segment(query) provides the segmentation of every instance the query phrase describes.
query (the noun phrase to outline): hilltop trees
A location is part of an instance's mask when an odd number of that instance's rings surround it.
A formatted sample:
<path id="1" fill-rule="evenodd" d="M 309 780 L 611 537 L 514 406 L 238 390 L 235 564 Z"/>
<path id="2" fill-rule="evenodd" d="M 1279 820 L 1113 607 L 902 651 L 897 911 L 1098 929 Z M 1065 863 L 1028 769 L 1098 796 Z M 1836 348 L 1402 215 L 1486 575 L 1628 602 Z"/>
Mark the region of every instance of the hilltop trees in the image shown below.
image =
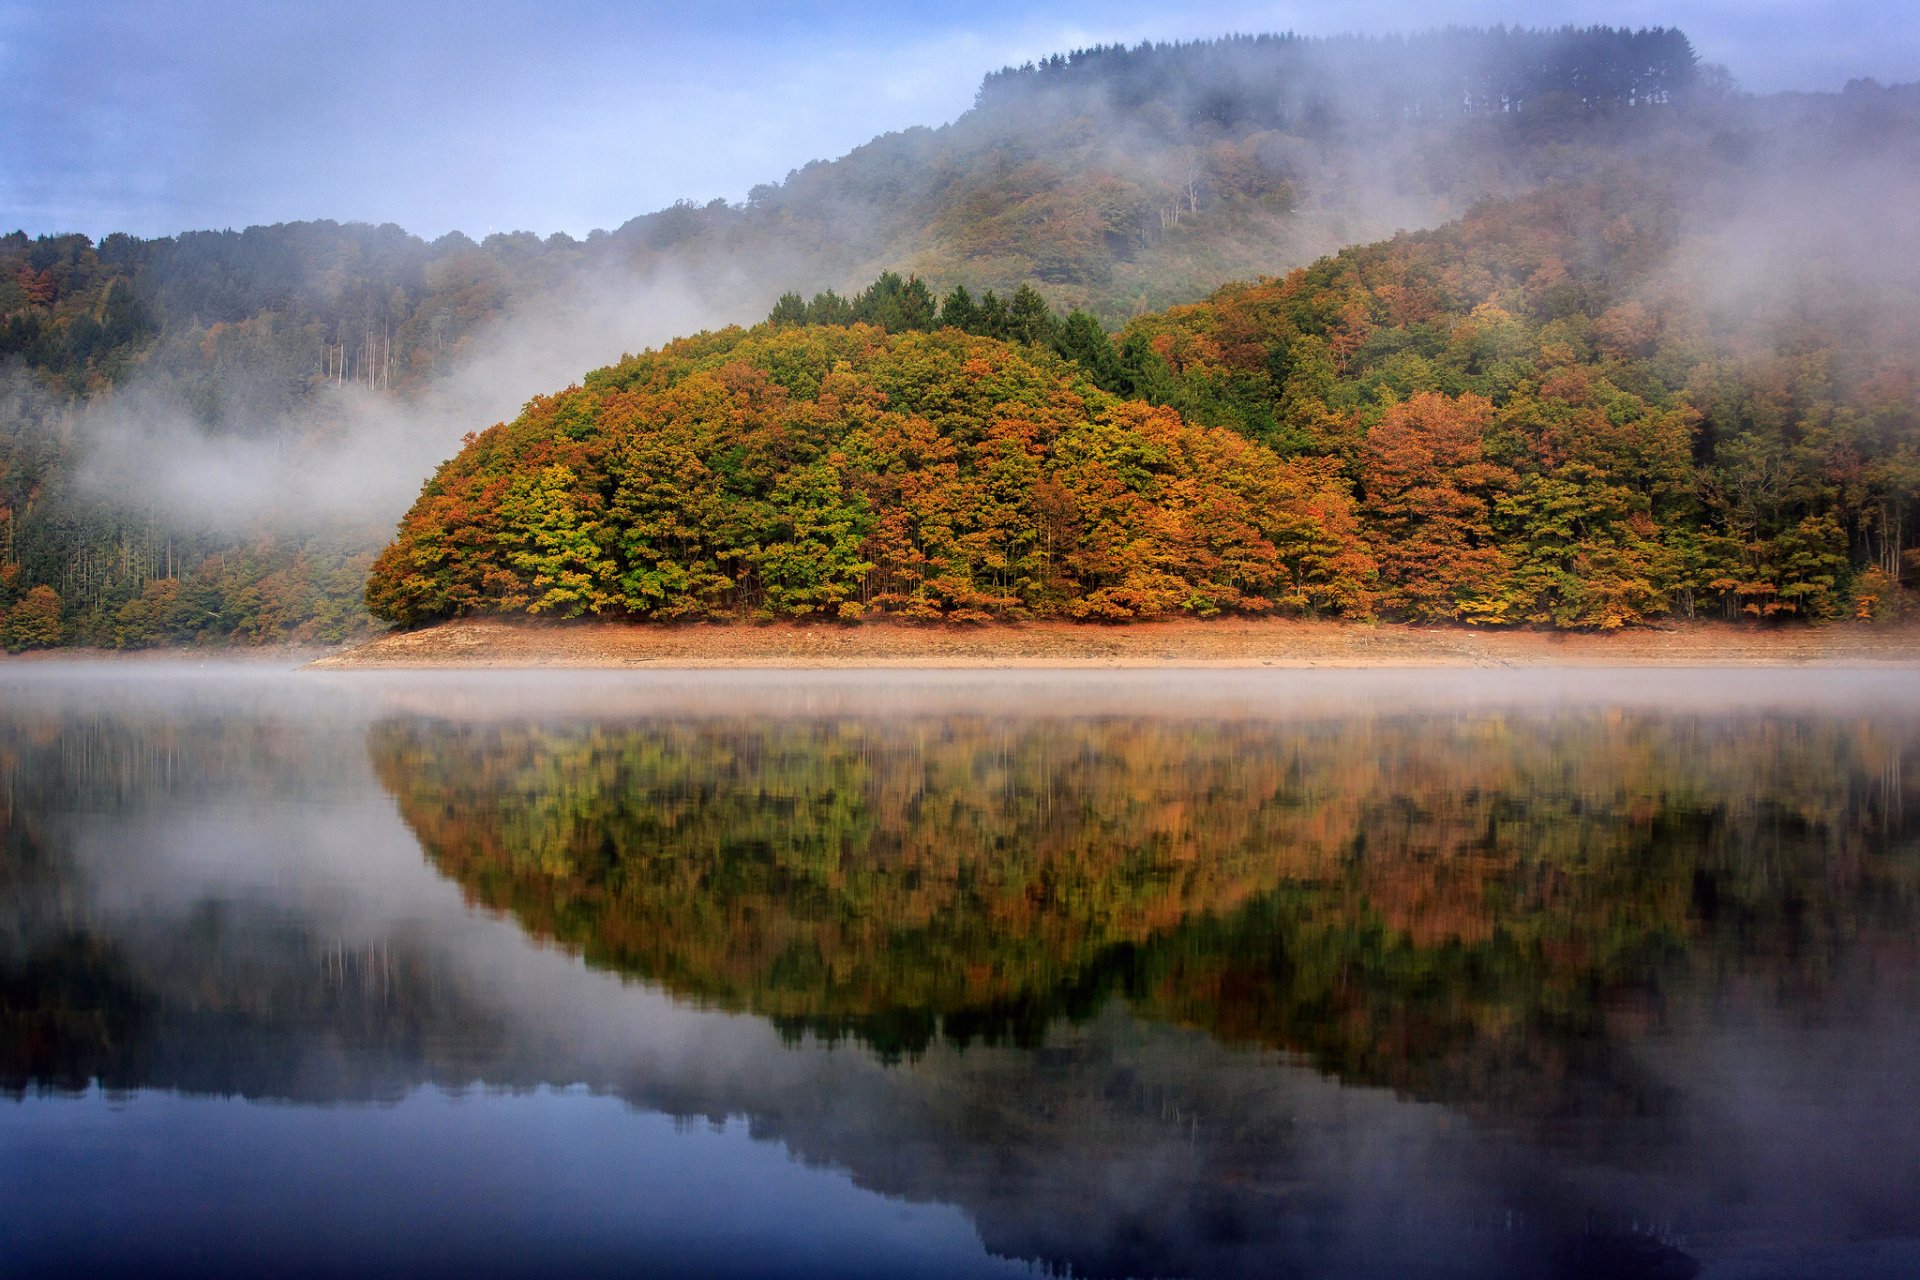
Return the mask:
<path id="1" fill-rule="evenodd" d="M 871 324 L 891 332 L 933 329 L 940 320 L 939 307 L 930 288 L 917 277 L 902 278 L 897 272 L 886 271 L 853 299 L 845 299 L 830 289 L 816 294 L 809 302 L 793 291 L 781 295 L 768 319 L 774 324 L 845 325 L 853 323 Z"/>
<path id="2" fill-rule="evenodd" d="M 805 303 L 795 291 L 782 295 L 767 319 L 773 325 L 842 325 L 855 322 L 872 324 L 891 333 L 947 327 L 974 335 L 1048 348 L 1077 365 L 1102 390 L 1123 394 L 1133 389 L 1130 378 L 1104 327 L 1088 312 L 1077 310 L 1060 317 L 1035 286 L 1024 282 L 1004 301 L 989 287 L 977 302 L 964 284 L 956 286 L 935 309 L 926 286 L 915 277 L 903 281 L 896 273 L 886 272 L 849 304 L 828 291 Z"/>
<path id="3" fill-rule="evenodd" d="M 1553 29 L 1443 30 L 1408 36 L 1311 38 L 1285 34 L 1157 44 L 1096 46 L 987 75 L 975 100 L 982 111 L 1042 110 L 1064 98 L 1080 108 L 1093 101 L 1115 112 L 1140 112 L 1155 106 L 1173 120 L 1203 122 L 1221 129 L 1291 128 L 1309 136 L 1361 123 L 1377 126 L 1425 120 L 1661 108 L 1686 98 L 1698 79 L 1697 58 L 1685 34 L 1675 29 L 1567 28 Z"/>

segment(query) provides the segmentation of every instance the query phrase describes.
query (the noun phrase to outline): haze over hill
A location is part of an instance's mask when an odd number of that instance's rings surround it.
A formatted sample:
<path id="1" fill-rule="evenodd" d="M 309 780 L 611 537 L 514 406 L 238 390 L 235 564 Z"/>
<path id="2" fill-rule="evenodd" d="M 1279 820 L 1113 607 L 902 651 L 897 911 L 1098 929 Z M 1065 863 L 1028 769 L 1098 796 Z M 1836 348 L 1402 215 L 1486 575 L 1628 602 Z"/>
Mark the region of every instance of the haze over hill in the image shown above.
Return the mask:
<path id="1" fill-rule="evenodd" d="M 1434 225 L 1483 202 L 1558 183 L 1643 184 L 1668 194 L 1689 256 L 1734 313 L 1785 276 L 1724 266 L 1791 261 L 1816 220 L 1777 217 L 1817 190 L 1859 230 L 1844 270 L 1900 259 L 1896 209 L 1912 181 L 1913 94 L 1863 84 L 1845 94 L 1747 99 L 1700 71 L 1678 32 L 1448 33 L 1398 40 L 1239 39 L 1183 46 L 1092 50 L 987 77 L 975 108 L 949 126 L 893 134 L 754 190 L 743 204 L 678 205 L 581 241 L 521 234 L 424 242 L 397 229 L 311 223 L 151 240 L 12 236 L 0 242 L 0 555 L 14 612 L 37 585 L 58 593 L 54 625 L 43 593 L 15 643 L 54 635 L 100 643 L 338 635 L 360 624 L 359 585 L 371 553 L 430 466 L 469 432 L 595 366 L 684 332 L 762 315 L 780 292 L 853 288 L 886 267 L 921 276 L 936 290 L 1034 285 L 1059 308 L 1083 307 L 1110 325 L 1401 227 Z M 1883 311 L 1905 315 L 1910 281 L 1869 268 Z"/>

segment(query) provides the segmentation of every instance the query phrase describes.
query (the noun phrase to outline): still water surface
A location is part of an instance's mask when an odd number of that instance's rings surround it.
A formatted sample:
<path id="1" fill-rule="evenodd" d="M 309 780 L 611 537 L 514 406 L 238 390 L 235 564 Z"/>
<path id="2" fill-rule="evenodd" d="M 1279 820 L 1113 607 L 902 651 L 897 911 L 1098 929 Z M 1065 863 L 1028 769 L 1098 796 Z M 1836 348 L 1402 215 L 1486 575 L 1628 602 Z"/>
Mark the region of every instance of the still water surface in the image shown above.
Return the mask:
<path id="1" fill-rule="evenodd" d="M 842 673 L 328 676 L 220 668 L 0 666 L 0 1274 L 788 1275 L 1889 1276 L 1920 1274 L 1920 672 Z"/>

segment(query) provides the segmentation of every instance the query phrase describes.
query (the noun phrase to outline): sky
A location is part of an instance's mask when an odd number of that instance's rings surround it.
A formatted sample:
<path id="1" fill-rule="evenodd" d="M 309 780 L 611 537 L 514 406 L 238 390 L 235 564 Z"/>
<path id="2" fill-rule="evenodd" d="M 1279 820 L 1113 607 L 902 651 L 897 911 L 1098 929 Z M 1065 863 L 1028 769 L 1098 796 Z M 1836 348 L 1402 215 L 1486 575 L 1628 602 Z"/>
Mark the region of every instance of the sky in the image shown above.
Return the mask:
<path id="1" fill-rule="evenodd" d="M 1200 38 L 1233 32 L 1376 33 L 1462 24 L 1680 26 L 1705 62 L 1724 64 L 1746 90 L 1839 90 L 1849 78 L 1920 81 L 1920 28 L 1899 0 L 1613 0 L 1426 0 L 1293 4 L 1151 0 L 982 0 L 850 5 L 764 0 L 420 0 L 0 0 L 0 231 L 163 234 L 313 218 L 396 223 L 419 235 L 524 230 L 580 236 L 684 199 L 732 201 L 814 159 L 833 159 L 881 132 L 948 122 L 966 109 L 984 72 L 1090 44 Z"/>

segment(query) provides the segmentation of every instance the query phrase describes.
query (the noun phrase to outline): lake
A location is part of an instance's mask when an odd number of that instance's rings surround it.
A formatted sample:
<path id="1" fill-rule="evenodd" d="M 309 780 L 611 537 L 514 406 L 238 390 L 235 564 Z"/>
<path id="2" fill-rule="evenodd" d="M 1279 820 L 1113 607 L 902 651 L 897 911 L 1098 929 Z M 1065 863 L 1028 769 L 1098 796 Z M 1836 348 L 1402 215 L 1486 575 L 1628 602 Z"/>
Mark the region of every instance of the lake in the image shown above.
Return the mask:
<path id="1" fill-rule="evenodd" d="M 0 1275 L 25 1275 L 1578 1276 L 1907 1276 L 1920 1269 L 1920 671 L 1886 670 L 348 673 L 159 662 L 0 667 Z"/>

